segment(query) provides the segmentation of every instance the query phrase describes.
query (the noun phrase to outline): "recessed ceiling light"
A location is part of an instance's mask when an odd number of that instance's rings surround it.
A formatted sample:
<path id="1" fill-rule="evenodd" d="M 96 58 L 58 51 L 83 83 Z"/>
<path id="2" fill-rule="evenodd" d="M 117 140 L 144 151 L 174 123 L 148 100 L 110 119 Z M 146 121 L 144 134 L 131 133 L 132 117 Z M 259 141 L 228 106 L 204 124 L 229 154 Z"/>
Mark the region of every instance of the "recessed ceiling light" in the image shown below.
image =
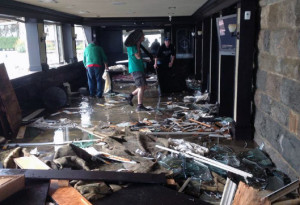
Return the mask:
<path id="1" fill-rule="evenodd" d="M 58 1 L 56 0 L 39 0 L 39 2 L 46 3 L 58 3 Z"/>
<path id="2" fill-rule="evenodd" d="M 90 13 L 89 11 L 79 11 L 79 14 L 83 14 Z"/>
<path id="3" fill-rule="evenodd" d="M 127 3 L 125 2 L 120 2 L 116 1 L 111 3 L 114 5 L 125 5 Z"/>

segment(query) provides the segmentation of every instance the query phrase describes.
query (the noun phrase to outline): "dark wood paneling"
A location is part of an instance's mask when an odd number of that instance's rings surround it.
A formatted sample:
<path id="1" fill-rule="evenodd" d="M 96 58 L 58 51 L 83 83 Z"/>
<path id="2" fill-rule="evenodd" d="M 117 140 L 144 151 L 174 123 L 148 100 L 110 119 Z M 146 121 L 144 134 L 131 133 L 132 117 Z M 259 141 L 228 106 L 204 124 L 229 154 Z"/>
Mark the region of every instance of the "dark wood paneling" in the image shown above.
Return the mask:
<path id="1" fill-rule="evenodd" d="M 234 85 L 235 71 L 234 73 L 235 67 L 235 56 L 226 56 L 222 55 L 220 61 L 221 59 L 221 64 L 220 73 L 221 77 L 220 82 L 220 116 L 232 117 L 233 119 L 234 98 Z"/>
<path id="2" fill-rule="evenodd" d="M 251 103 L 253 102 L 252 81 L 254 55 L 256 44 L 257 33 L 256 26 L 258 23 L 256 18 L 256 14 L 258 7 L 258 0 L 250 0 L 252 1 L 245 0 L 241 0 L 241 12 L 240 35 L 240 47 L 238 69 L 239 69 L 238 76 L 238 82 L 237 105 L 237 115 L 236 134 L 238 138 L 247 139 L 252 139 L 253 137 L 251 134 Z M 251 20 L 244 20 L 244 15 L 245 11 L 251 11 Z"/>
<path id="3" fill-rule="evenodd" d="M 208 89 L 207 85 L 208 81 L 209 70 L 210 64 L 210 60 L 211 52 L 210 47 L 211 29 L 211 19 L 209 18 L 207 18 L 203 20 L 203 47 L 202 66 L 201 75 L 202 87 L 201 89 L 203 93 L 204 91 Z"/>
<path id="4" fill-rule="evenodd" d="M 210 85 L 211 83 L 211 87 L 210 94 L 211 92 L 210 99 L 211 103 L 216 103 L 218 99 L 218 84 L 219 66 L 219 56 L 218 37 L 216 23 L 216 18 L 220 15 L 216 14 L 212 16 L 212 40 L 211 44 L 212 48 L 211 55 L 211 80 Z"/>
<path id="5" fill-rule="evenodd" d="M 38 108 L 43 106 L 42 97 L 43 91 L 52 86 L 62 86 L 62 83 L 69 82 L 73 91 L 78 91 L 78 88 L 86 86 L 87 82 L 86 74 L 86 70 L 84 67 L 82 62 L 78 62 L 80 63 L 75 63 L 59 67 L 59 68 L 46 71 L 39 72 L 18 78 L 11 80 L 14 89 L 19 103 L 22 111 L 23 116 Z"/>

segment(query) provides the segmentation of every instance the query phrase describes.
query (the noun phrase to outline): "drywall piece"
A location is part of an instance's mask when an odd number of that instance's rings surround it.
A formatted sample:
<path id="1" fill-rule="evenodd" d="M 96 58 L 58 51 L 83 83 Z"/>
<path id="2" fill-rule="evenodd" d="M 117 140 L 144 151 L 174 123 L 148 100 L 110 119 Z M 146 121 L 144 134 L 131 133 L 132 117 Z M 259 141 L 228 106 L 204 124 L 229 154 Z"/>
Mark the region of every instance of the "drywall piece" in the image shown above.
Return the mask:
<path id="1" fill-rule="evenodd" d="M 50 167 L 46 165 L 46 164 L 36 157 L 32 155 L 32 156 L 27 157 L 23 157 L 15 158 L 14 161 L 17 165 L 19 167 L 22 169 L 32 169 L 47 170 L 51 169 Z"/>
<path id="2" fill-rule="evenodd" d="M 14 176 L 0 176 L 0 201 L 2 201 L 15 193 L 25 188 L 25 179 L 24 175 L 16 175 Z"/>

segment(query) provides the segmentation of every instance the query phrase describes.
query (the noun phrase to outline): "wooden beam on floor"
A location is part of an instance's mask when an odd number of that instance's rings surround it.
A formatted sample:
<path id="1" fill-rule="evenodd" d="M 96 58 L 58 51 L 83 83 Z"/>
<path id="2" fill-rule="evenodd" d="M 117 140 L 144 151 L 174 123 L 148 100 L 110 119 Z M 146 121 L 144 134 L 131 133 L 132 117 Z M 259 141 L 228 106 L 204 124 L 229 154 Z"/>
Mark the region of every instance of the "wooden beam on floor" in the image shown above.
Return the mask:
<path id="1" fill-rule="evenodd" d="M 115 183 L 139 183 L 160 184 L 165 184 L 166 182 L 165 174 L 159 174 L 137 173 L 123 172 L 101 171 L 96 171 L 74 170 L 70 170 L 66 169 L 60 170 L 40 170 L 26 169 L 28 170 L 22 169 L 0 169 L 0 175 L 17 175 L 24 174 L 26 179 L 38 179 L 42 180 L 43 179 L 47 180 L 52 179 L 77 180 L 84 180 L 91 181 L 95 180 L 108 182 Z"/>
<path id="2" fill-rule="evenodd" d="M 24 175 L 16 175 L 14 176 L 0 176 L 0 202 L 17 192 L 25 188 L 25 179 Z"/>

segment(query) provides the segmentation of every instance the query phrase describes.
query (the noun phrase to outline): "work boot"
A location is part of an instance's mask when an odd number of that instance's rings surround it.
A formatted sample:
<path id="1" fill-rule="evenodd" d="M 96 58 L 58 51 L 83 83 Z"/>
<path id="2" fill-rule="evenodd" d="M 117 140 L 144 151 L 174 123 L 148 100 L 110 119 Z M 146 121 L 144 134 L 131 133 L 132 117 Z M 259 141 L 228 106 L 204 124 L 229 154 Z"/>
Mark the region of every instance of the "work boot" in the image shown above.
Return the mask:
<path id="1" fill-rule="evenodd" d="M 132 100 L 134 96 L 135 95 L 130 94 L 127 98 L 126 96 L 127 103 L 131 106 L 133 106 Z"/>
<path id="2" fill-rule="evenodd" d="M 152 110 L 145 107 L 141 104 L 142 105 L 138 105 L 136 109 L 137 112 L 144 111 L 150 111 Z"/>

